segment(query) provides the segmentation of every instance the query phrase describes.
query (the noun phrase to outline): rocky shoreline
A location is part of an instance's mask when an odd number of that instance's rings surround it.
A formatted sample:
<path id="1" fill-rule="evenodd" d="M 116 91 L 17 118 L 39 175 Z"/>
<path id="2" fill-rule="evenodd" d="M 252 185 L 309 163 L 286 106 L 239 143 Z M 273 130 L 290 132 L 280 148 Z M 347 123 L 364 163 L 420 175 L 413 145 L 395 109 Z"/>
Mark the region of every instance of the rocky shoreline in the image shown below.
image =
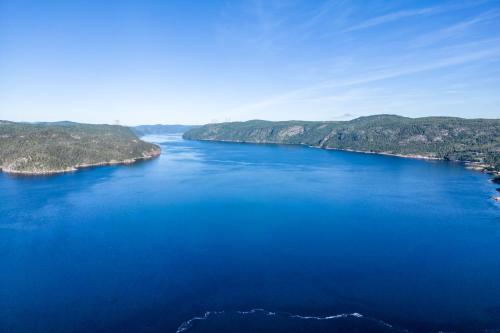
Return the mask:
<path id="1" fill-rule="evenodd" d="M 311 147 L 323 149 L 353 152 L 359 153 L 380 155 L 397 157 L 404 158 L 418 159 L 423 160 L 446 161 L 446 159 L 429 156 L 412 154 L 404 155 L 406 154 L 398 154 L 387 152 L 380 152 L 364 151 L 348 149 L 344 149 L 325 147 L 315 146 L 311 146 Z M 495 183 L 500 184 L 500 171 L 495 171 L 493 166 L 485 163 L 468 161 L 449 160 L 449 161 L 459 163 L 463 163 L 466 169 L 481 172 L 492 176 L 491 181 Z M 495 201 L 500 201 L 500 197 L 494 197 Z"/>
<path id="2" fill-rule="evenodd" d="M 80 169 L 103 166 L 120 165 L 127 165 L 135 163 L 140 161 L 152 159 L 158 157 L 161 153 L 161 149 L 155 150 L 143 153 L 142 156 L 118 161 L 116 160 L 106 161 L 94 163 L 88 163 L 78 164 L 64 169 L 52 170 L 27 171 L 7 169 L 0 167 L 0 171 L 7 174 L 22 176 L 43 176 L 60 174 L 65 173 L 78 171 Z"/>
<path id="3" fill-rule="evenodd" d="M 430 156 L 414 154 L 399 154 L 387 152 L 379 152 L 367 151 L 348 149 L 341 149 L 337 148 L 314 146 L 310 147 L 331 150 L 345 151 L 352 152 L 368 154 L 382 155 L 387 156 L 391 156 L 403 158 L 407 158 L 425 160 L 429 160 L 446 161 L 446 159 Z M 500 172 L 494 170 L 494 167 L 491 165 L 479 162 L 466 161 L 452 160 L 447 160 L 449 161 L 459 163 L 463 163 L 466 169 L 470 170 L 477 171 L 489 174 L 493 176 L 500 176 Z"/>
<path id="4" fill-rule="evenodd" d="M 311 147 L 329 150 L 334 150 L 351 152 L 380 155 L 397 157 L 404 158 L 418 159 L 425 160 L 443 160 L 445 159 L 435 157 L 415 154 L 399 154 L 388 152 L 380 152 L 368 151 L 349 149 L 334 148 L 330 147 L 313 146 Z"/>
<path id="5" fill-rule="evenodd" d="M 440 161 L 445 161 L 445 159 L 431 156 L 412 154 L 399 154 L 388 152 L 379 152 L 347 149 L 328 147 L 317 145 L 298 144 L 282 143 L 262 141 L 263 142 L 251 142 L 240 140 L 214 139 L 197 139 L 203 141 L 221 142 L 238 143 L 268 144 L 298 145 L 303 145 L 312 148 L 330 150 L 342 151 L 369 154 L 389 156 L 403 158 L 407 158 L 423 160 Z M 492 175 L 491 182 L 498 184 L 500 184 L 500 172 L 494 170 L 493 166 L 485 163 L 468 161 L 457 161 L 453 160 L 450 162 L 462 163 L 466 169 L 480 172 Z M 500 203 L 500 196 L 493 196 L 492 199 Z M 496 190 L 500 192 L 500 188 Z"/>
<path id="6" fill-rule="evenodd" d="M 331 150 L 344 151 L 360 153 L 381 155 L 398 157 L 403 158 L 407 158 L 425 160 L 438 160 L 445 161 L 445 159 L 430 156 L 411 154 L 406 155 L 404 154 L 398 154 L 387 152 L 380 152 L 364 151 L 348 149 L 343 149 L 327 147 L 317 146 L 309 146 L 313 148 Z M 466 169 L 474 171 L 482 172 L 493 177 L 489 180 L 496 184 L 500 184 L 500 171 L 495 171 L 494 166 L 487 164 L 479 162 L 465 161 L 452 161 L 450 162 L 463 163 Z M 492 198 L 495 202 L 500 202 L 500 196 L 495 196 L 495 194 Z M 495 189 L 500 193 L 500 188 Z"/>
<path id="7" fill-rule="evenodd" d="M 252 142 L 240 140 L 214 139 L 196 139 L 202 141 L 222 142 L 237 143 L 269 144 L 290 145 L 303 145 L 312 148 L 341 151 L 367 154 L 380 155 L 404 158 L 416 159 L 423 160 L 446 161 L 446 159 L 430 156 L 415 154 L 400 154 L 388 152 L 381 152 L 358 150 L 351 149 L 345 148 L 340 148 L 328 147 L 316 145 L 309 145 L 302 143 L 298 144 L 294 144 L 277 142 L 266 141 Z M 494 171 L 493 166 L 485 163 L 468 161 L 450 160 L 448 161 L 459 163 L 463 163 L 467 169 L 481 172 L 500 177 L 500 171 Z"/>

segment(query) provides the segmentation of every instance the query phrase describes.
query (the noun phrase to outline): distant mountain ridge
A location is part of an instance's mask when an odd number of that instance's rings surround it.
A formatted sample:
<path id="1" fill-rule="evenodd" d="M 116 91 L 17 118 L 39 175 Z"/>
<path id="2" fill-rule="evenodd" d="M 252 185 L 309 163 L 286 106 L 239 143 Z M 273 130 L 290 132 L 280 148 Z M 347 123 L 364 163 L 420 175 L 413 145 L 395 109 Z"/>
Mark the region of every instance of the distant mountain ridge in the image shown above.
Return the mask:
<path id="1" fill-rule="evenodd" d="M 131 127 L 135 134 L 139 136 L 151 135 L 174 134 L 182 134 L 191 129 L 196 128 L 201 126 L 191 125 L 167 125 L 157 124 L 155 125 L 142 125 Z"/>
<path id="2" fill-rule="evenodd" d="M 156 145 L 142 141 L 127 127 L 112 125 L 97 125 L 68 122 L 44 123 L 19 123 L 4 121 L 0 121 L 0 169 L 5 172 L 30 175 L 47 174 L 71 171 L 84 167 L 111 164 L 132 163 L 138 160 L 151 158 L 160 154 L 160 147 Z"/>
<path id="3" fill-rule="evenodd" d="M 374 115 L 347 121 L 273 121 L 255 120 L 240 122 L 209 124 L 189 131 L 184 134 L 184 139 L 261 143 L 292 144 L 300 144 L 329 149 L 347 150 L 421 158 L 461 161 L 473 163 L 471 167 L 495 173 L 500 172 L 500 119 L 469 119 L 446 117 L 409 118 L 395 115 Z"/>

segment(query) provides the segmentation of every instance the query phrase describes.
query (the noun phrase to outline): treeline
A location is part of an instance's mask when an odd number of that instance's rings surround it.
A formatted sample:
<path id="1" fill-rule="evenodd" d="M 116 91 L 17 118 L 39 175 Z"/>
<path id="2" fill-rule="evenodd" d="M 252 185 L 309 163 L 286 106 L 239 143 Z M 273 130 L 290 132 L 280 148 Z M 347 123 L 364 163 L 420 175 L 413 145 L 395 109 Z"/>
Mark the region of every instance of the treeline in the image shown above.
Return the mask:
<path id="1" fill-rule="evenodd" d="M 323 122 L 295 121 L 273 122 L 257 120 L 241 122 L 210 124 L 189 131 L 184 134 L 185 139 L 237 141 L 238 142 L 294 144 L 302 144 L 326 148 L 345 149 L 379 153 L 386 153 L 408 155 L 418 155 L 433 158 L 439 158 L 448 160 L 467 161 L 487 164 L 491 170 L 500 171 L 500 119 L 468 119 L 445 117 L 409 118 L 391 115 L 377 115 L 359 118 L 349 121 Z"/>
<path id="2" fill-rule="evenodd" d="M 5 171 L 11 172 L 40 173 L 47 173 L 68 170 L 78 165 L 104 163 L 140 158 L 160 150 L 157 146 L 140 140 L 129 128 L 120 126 L 83 124 L 67 122 L 53 123 L 19 123 L 0 121 L 0 167 Z"/>

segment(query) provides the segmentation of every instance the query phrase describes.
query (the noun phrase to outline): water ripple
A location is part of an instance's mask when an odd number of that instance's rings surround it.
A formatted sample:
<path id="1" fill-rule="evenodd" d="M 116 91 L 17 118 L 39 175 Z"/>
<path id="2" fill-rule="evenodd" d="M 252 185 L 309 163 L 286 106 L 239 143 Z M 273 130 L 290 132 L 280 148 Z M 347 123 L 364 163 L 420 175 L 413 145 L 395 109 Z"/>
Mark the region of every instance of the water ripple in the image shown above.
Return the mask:
<path id="1" fill-rule="evenodd" d="M 241 311 L 207 311 L 202 315 L 194 317 L 182 323 L 177 329 L 176 333 L 180 333 L 185 332 L 193 328 L 194 323 L 198 321 L 203 321 L 211 318 L 212 317 L 228 314 L 236 314 L 244 316 L 246 315 L 259 314 L 266 316 L 281 317 L 285 319 L 295 319 L 306 320 L 323 321 L 343 319 L 358 319 L 368 321 L 389 329 L 391 332 L 410 333 L 408 329 L 397 328 L 393 325 L 382 320 L 366 316 L 356 312 L 350 313 L 346 313 L 324 316 L 299 315 L 286 312 L 277 312 L 269 311 L 259 308 Z"/>

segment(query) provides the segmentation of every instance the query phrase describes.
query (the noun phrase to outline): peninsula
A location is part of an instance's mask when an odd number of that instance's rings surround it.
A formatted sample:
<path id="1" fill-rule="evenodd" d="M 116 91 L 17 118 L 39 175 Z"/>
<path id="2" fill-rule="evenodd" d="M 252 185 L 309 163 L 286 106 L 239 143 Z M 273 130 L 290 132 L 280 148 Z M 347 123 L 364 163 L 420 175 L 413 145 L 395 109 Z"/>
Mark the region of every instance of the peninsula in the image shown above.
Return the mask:
<path id="1" fill-rule="evenodd" d="M 256 143 L 299 144 L 328 149 L 333 149 L 427 159 L 437 159 L 467 162 L 467 167 L 498 175 L 500 171 L 500 119 L 469 119 L 446 117 L 409 118 L 395 115 L 373 115 L 375 116 L 362 117 L 349 121 L 283 121 L 275 122 L 259 120 L 211 124 L 189 130 L 184 135 L 184 139 L 239 142 Z"/>
<path id="2" fill-rule="evenodd" d="M 102 125 L 84 124 L 69 122 L 43 123 L 18 123 L 6 121 L 0 121 L 0 169 L 4 172 L 15 174 L 34 175 L 42 175 L 73 171 L 85 167 L 118 164 L 129 164 L 141 160 L 152 158 L 160 154 L 160 147 L 140 140 L 130 128 L 116 125 Z"/>

